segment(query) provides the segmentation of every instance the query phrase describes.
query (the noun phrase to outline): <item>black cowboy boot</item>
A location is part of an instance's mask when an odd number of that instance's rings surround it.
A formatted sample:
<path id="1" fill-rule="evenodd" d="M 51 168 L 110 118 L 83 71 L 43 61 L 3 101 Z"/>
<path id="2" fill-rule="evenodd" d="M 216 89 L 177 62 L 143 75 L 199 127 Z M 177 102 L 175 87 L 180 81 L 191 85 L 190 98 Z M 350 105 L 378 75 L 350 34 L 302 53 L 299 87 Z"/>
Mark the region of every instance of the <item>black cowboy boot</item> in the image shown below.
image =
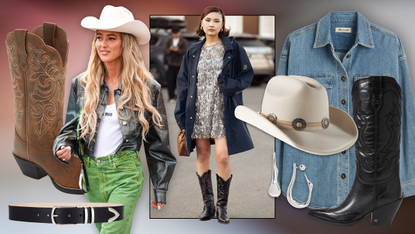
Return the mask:
<path id="1" fill-rule="evenodd" d="M 218 200 L 216 204 L 216 212 L 217 218 L 219 223 L 228 224 L 230 221 L 229 217 L 227 213 L 227 206 L 229 191 L 230 183 L 232 178 L 232 174 L 230 177 L 227 181 L 224 181 L 217 173 L 217 186 Z"/>
<path id="2" fill-rule="evenodd" d="M 400 143 L 402 100 L 401 89 L 394 78 L 382 76 L 372 76 L 355 81 L 352 91 L 353 113 L 355 121 L 359 131 L 359 136 L 355 145 L 356 153 L 356 176 L 350 192 L 344 202 L 337 207 L 310 211 L 308 217 L 320 221 L 337 225 L 352 225 L 357 223 L 372 212 L 372 226 L 383 226 L 390 225 L 402 201 L 401 188 L 399 173 Z"/>
<path id="3" fill-rule="evenodd" d="M 199 217 L 199 220 L 204 221 L 210 220 L 210 219 L 214 217 L 215 213 L 214 198 L 212 185 L 211 174 L 211 170 L 208 170 L 208 171 L 204 173 L 200 176 L 196 173 L 199 179 L 199 182 L 201 189 L 203 197 L 204 207 L 202 212 Z"/>

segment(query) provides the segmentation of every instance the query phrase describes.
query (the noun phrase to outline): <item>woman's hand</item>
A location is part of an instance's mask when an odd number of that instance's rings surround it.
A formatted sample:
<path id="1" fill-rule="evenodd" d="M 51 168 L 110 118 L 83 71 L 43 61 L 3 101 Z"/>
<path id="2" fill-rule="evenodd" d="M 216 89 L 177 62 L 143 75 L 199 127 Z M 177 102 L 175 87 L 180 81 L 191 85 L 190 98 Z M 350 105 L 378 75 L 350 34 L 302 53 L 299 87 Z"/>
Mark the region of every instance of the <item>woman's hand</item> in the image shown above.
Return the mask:
<path id="1" fill-rule="evenodd" d="M 71 157 L 71 147 L 67 146 L 69 147 L 62 146 L 56 153 L 56 155 L 60 160 L 65 161 L 69 161 Z"/>
<path id="2" fill-rule="evenodd" d="M 150 201 L 152 202 L 152 207 L 154 207 L 154 208 L 159 210 L 163 207 L 165 203 L 157 203 L 157 205 L 154 201 Z"/>

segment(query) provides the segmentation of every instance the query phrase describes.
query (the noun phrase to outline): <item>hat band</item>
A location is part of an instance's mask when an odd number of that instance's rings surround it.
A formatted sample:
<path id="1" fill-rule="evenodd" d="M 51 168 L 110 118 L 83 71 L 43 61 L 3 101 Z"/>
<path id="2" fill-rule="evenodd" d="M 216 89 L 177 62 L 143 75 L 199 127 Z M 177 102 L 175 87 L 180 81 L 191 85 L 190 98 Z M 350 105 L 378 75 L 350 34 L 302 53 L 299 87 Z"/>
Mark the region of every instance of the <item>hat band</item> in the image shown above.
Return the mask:
<path id="1" fill-rule="evenodd" d="M 294 130 L 301 131 L 305 129 L 307 127 L 322 127 L 323 129 L 327 129 L 329 125 L 330 121 L 328 118 L 324 117 L 321 122 L 311 122 L 307 123 L 304 119 L 300 118 L 297 118 L 292 121 L 281 120 L 277 118 L 277 117 L 274 113 L 270 113 L 267 115 L 261 112 L 260 114 L 266 118 L 268 120 L 275 125 L 279 124 L 280 125 L 291 126 Z"/>

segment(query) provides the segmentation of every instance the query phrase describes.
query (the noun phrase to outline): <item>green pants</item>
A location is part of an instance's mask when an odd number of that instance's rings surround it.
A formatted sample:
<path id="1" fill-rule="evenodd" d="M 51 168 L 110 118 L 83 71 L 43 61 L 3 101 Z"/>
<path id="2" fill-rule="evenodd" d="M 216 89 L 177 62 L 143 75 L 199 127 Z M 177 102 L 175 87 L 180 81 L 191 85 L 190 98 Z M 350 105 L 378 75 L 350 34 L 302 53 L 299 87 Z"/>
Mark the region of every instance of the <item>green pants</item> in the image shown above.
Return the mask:
<path id="1" fill-rule="evenodd" d="M 91 202 L 119 203 L 124 205 L 124 220 L 116 221 L 109 223 L 97 223 L 96 225 L 100 234 L 129 234 L 131 229 L 135 208 L 142 191 L 144 180 L 144 173 L 139 156 L 138 151 L 125 151 L 114 154 L 97 158 L 84 157 L 84 162 L 90 186 L 90 191 L 84 195 Z"/>

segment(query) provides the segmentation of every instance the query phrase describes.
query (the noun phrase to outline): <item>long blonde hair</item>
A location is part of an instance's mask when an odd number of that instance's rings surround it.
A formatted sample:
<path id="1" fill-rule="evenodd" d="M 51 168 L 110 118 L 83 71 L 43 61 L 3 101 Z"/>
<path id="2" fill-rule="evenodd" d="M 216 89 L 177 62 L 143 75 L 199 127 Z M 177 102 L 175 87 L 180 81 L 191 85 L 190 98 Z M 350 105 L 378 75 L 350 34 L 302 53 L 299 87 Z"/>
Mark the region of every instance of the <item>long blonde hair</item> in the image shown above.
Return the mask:
<path id="1" fill-rule="evenodd" d="M 127 33 L 121 33 L 122 47 L 122 51 L 121 55 L 123 62 L 123 66 L 121 74 L 122 90 L 122 94 L 118 101 L 117 110 L 117 114 L 120 119 L 126 120 L 132 117 L 135 118 L 134 111 L 138 111 L 138 119 L 143 128 L 142 133 L 144 141 L 150 126 L 144 115 L 146 110 L 152 114 L 152 119 L 154 123 L 160 126 L 162 119 L 157 109 L 152 106 L 151 101 L 151 91 L 147 85 L 148 79 L 154 79 L 145 66 L 136 38 L 132 35 Z M 98 105 L 100 92 L 100 87 L 105 75 L 105 66 L 99 56 L 95 46 L 97 38 L 96 32 L 92 45 L 91 54 L 86 74 L 80 79 L 85 91 L 84 101 L 85 99 L 84 107 L 79 120 L 81 133 L 80 137 L 83 138 L 89 133 L 89 144 L 96 133 L 97 121 L 97 116 L 96 111 Z M 129 109 L 129 115 L 124 117 L 121 111 L 122 107 Z"/>

